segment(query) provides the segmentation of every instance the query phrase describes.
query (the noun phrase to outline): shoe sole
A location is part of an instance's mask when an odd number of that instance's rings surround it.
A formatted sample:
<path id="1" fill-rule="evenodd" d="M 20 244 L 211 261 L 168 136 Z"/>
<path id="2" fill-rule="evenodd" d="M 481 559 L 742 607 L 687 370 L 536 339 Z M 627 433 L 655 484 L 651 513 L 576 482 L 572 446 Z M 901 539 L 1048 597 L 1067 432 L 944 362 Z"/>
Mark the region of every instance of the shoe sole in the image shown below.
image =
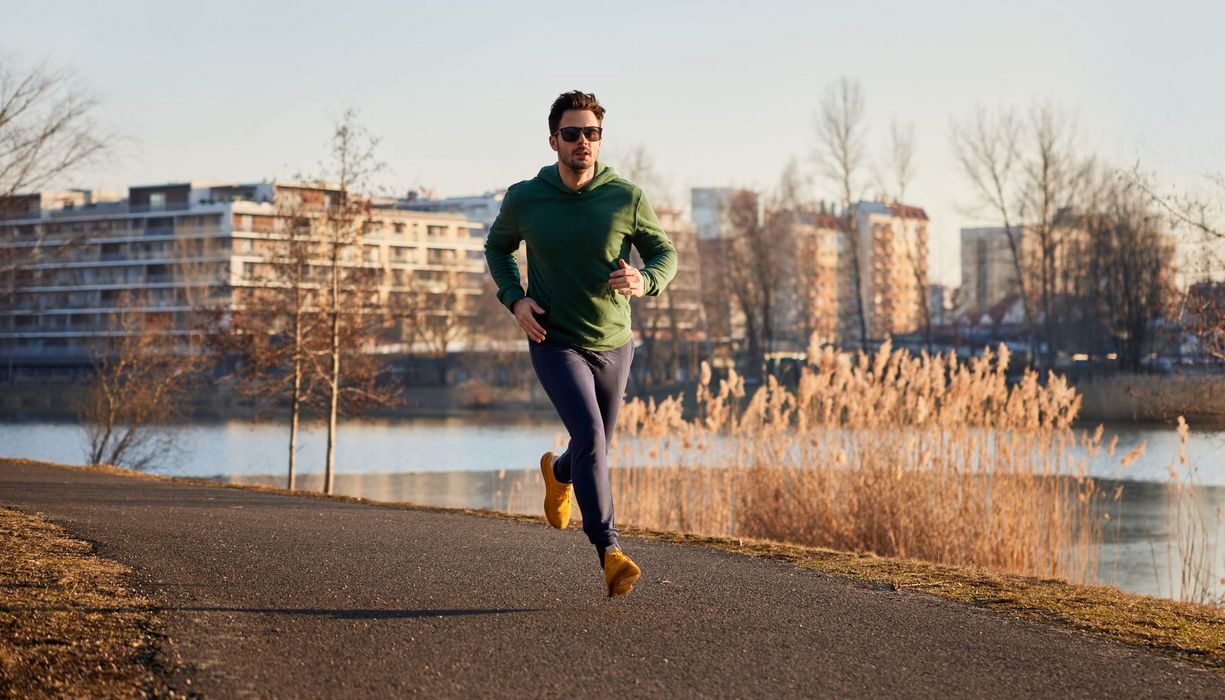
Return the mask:
<path id="1" fill-rule="evenodd" d="M 641 571 L 620 578 L 613 581 L 608 587 L 608 597 L 614 597 L 626 594 L 632 591 L 633 586 L 641 576 Z"/>
<path id="2" fill-rule="evenodd" d="M 552 452 L 547 452 L 540 458 L 540 466 L 546 489 L 546 492 L 542 508 L 548 521 L 551 526 L 557 529 L 565 529 L 568 525 L 568 519 L 564 522 L 560 524 L 553 524 L 548 518 L 551 487 L 555 479 L 551 473 L 552 467 Z"/>

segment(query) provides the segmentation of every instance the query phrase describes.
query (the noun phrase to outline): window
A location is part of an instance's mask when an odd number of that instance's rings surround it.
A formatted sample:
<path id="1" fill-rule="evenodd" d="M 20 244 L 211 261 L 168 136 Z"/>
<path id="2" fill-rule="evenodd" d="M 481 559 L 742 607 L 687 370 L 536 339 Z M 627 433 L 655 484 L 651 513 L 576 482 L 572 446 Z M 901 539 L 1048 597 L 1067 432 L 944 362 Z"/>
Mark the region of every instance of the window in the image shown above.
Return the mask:
<path id="1" fill-rule="evenodd" d="M 152 211 L 160 211 L 165 209 L 166 200 L 165 193 L 157 192 L 150 194 L 149 203 L 149 209 Z"/>

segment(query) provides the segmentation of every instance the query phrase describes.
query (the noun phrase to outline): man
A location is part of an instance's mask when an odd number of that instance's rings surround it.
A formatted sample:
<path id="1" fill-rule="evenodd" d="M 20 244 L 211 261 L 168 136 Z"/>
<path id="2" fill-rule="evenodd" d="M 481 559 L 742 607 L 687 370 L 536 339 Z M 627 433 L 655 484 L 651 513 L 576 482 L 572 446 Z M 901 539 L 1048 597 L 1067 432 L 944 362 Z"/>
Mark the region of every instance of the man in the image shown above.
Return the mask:
<path id="1" fill-rule="evenodd" d="M 641 570 L 618 547 L 608 469 L 608 453 L 629 372 L 633 352 L 629 298 L 659 294 L 676 273 L 677 255 L 641 190 L 598 161 L 605 110 L 592 94 L 573 91 L 558 96 L 549 113 L 549 145 L 557 154 L 557 163 L 543 167 L 535 178 L 509 187 L 484 247 L 501 303 L 508 307 L 527 336 L 533 368 L 569 434 L 570 442 L 563 455 L 547 452 L 539 460 L 545 484 L 544 510 L 548 521 L 554 528 L 565 529 L 570 518 L 570 496 L 572 489 L 582 514 L 584 532 L 597 550 L 609 597 L 629 593 Z M 528 290 L 522 288 L 516 255 L 521 240 L 528 243 Z M 628 265 L 631 244 L 638 250 L 646 265 L 640 270 Z"/>

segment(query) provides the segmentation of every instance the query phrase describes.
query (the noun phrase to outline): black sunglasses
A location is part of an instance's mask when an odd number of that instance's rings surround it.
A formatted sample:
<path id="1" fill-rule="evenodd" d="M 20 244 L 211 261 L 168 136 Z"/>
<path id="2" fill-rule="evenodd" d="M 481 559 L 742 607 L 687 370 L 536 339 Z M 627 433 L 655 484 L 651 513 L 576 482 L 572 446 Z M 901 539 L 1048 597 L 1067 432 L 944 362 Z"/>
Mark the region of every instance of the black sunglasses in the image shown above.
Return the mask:
<path id="1" fill-rule="evenodd" d="M 578 141 L 580 134 L 586 137 L 587 141 L 600 141 L 602 137 L 602 127 L 594 126 L 586 127 L 564 127 L 557 130 L 554 134 L 560 134 L 564 141 L 572 143 Z"/>

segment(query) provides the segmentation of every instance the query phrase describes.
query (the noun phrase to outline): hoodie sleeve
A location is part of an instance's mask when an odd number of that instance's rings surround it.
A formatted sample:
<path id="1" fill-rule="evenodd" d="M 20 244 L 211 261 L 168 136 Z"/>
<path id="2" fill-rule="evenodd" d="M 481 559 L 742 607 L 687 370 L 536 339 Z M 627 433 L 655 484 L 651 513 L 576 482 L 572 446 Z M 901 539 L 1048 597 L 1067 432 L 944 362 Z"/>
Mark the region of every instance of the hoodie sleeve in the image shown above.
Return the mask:
<path id="1" fill-rule="evenodd" d="M 522 284 L 517 257 L 517 253 L 522 237 L 514 216 L 512 190 L 507 191 L 498 214 L 490 227 L 484 247 L 487 264 L 491 275 L 497 286 L 497 298 L 509 310 L 517 300 L 526 296 Z"/>
<path id="2" fill-rule="evenodd" d="M 641 271 L 644 281 L 644 289 L 646 294 L 654 296 L 660 294 L 676 274 L 678 257 L 674 246 L 662 229 L 658 218 L 643 193 L 639 189 L 635 209 L 633 243 L 644 262 L 644 267 Z"/>

